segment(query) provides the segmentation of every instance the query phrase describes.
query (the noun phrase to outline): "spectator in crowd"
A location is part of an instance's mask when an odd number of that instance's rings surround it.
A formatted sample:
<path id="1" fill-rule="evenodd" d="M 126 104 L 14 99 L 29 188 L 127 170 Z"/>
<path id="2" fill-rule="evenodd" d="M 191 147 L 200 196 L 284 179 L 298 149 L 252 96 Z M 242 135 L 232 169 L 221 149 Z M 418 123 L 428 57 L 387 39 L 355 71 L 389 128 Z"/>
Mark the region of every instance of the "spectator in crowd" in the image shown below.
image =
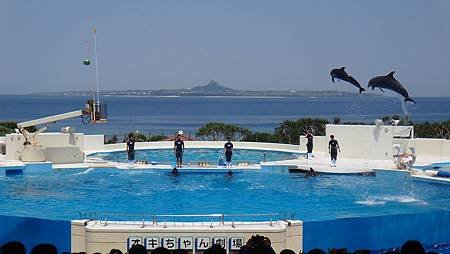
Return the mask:
<path id="1" fill-rule="evenodd" d="M 206 250 L 205 250 L 204 254 L 226 254 L 226 250 L 220 245 L 215 244 L 213 245 Z"/>
<path id="2" fill-rule="evenodd" d="M 159 247 L 155 249 L 150 253 L 155 254 L 170 254 L 170 251 L 166 248 L 163 247 Z"/>
<path id="3" fill-rule="evenodd" d="M 43 244 L 39 244 L 33 247 L 30 253 L 31 254 L 58 254 L 57 249 L 54 245 L 45 243 Z"/>
<path id="4" fill-rule="evenodd" d="M 280 254 L 296 254 L 293 250 L 289 249 L 285 249 L 281 251 Z"/>
<path id="5" fill-rule="evenodd" d="M 117 249 L 111 249 L 109 253 L 110 254 L 123 254 L 122 251 L 121 251 Z"/>
<path id="6" fill-rule="evenodd" d="M 243 246 L 239 252 L 239 253 L 246 254 L 274 254 L 276 253 L 271 246 L 271 244 L 270 240 L 266 237 L 258 235 L 253 235 L 247 242 L 245 246 Z"/>
<path id="7" fill-rule="evenodd" d="M 135 245 L 134 245 L 129 249 L 128 253 L 131 254 L 147 254 L 147 250 L 146 249 L 143 245 L 137 244 Z"/>
<path id="8" fill-rule="evenodd" d="M 187 250 L 178 249 L 176 250 L 175 250 L 171 253 L 174 254 L 188 254 Z"/>
<path id="9" fill-rule="evenodd" d="M 419 241 L 413 240 L 407 240 L 402 246 L 400 250 L 400 253 L 403 254 L 424 254 L 426 253 L 422 245 Z"/>
<path id="10" fill-rule="evenodd" d="M 353 254 L 369 254 L 371 253 L 370 250 L 366 249 L 360 249 L 355 251 L 354 250 Z"/>
<path id="11" fill-rule="evenodd" d="M 12 242 L 5 243 L 0 249 L 0 253 L 5 254 L 26 254 L 26 250 L 24 244 L 18 241 L 10 241 Z"/>
<path id="12" fill-rule="evenodd" d="M 318 248 L 314 248 L 307 252 L 307 254 L 326 254 L 326 252 Z"/>

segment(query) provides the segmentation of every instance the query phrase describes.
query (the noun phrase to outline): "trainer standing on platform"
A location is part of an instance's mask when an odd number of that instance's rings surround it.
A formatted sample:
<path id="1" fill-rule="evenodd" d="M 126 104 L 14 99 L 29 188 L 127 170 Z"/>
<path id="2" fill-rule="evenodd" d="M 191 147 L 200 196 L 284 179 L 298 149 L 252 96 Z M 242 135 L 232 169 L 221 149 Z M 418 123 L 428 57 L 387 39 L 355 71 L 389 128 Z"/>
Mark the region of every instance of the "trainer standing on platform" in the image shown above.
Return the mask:
<path id="1" fill-rule="evenodd" d="M 307 145 L 306 143 L 307 151 L 307 159 L 311 159 L 312 158 L 313 144 L 313 138 L 314 138 L 312 134 L 309 131 L 305 136 L 305 137 L 307 140 Z"/>
<path id="2" fill-rule="evenodd" d="M 129 134 L 127 144 L 127 149 L 128 160 L 129 164 L 133 164 L 135 159 L 135 139 L 133 134 Z"/>
<path id="3" fill-rule="evenodd" d="M 176 139 L 174 143 L 174 152 L 176 157 L 177 163 L 177 167 L 182 167 L 182 161 L 183 153 L 185 148 L 183 138 L 182 140 L 183 132 L 184 131 L 180 130 L 177 135 Z"/>
<path id="4" fill-rule="evenodd" d="M 337 140 L 334 139 L 334 135 L 330 135 L 330 139 L 328 148 L 331 158 L 331 165 L 332 167 L 336 167 L 336 163 L 338 151 L 341 152 L 340 147 Z"/>
<path id="5" fill-rule="evenodd" d="M 232 154 L 233 150 L 233 145 L 230 138 L 227 138 L 227 141 L 224 146 L 224 150 L 226 159 L 226 167 L 231 167 Z"/>

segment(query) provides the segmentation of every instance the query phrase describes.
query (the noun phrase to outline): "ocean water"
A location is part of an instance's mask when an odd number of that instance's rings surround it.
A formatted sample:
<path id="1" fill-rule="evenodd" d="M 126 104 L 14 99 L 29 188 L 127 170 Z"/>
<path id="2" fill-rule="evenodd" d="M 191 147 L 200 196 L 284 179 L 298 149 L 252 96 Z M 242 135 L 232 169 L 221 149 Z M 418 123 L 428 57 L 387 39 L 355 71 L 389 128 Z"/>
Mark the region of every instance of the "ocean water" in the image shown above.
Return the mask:
<path id="1" fill-rule="evenodd" d="M 331 120 L 335 117 L 339 117 L 343 121 L 354 121 L 371 122 L 375 119 L 383 116 L 397 114 L 401 116 L 406 109 L 410 118 L 416 122 L 430 121 L 434 122 L 450 119 L 450 97 L 442 98 L 416 98 L 417 104 L 408 104 L 404 108 L 400 99 L 391 97 L 357 97 L 305 98 L 270 98 L 226 97 L 105 97 L 100 98 L 107 103 L 109 120 L 107 124 L 89 125 L 83 125 L 81 120 L 77 118 L 59 122 L 49 129 L 57 131 L 64 126 L 74 126 L 78 131 L 90 134 L 100 133 L 107 134 L 122 134 L 132 131 L 138 130 L 142 133 L 156 135 L 163 133 L 167 135 L 173 134 L 180 129 L 193 134 L 199 127 L 208 122 L 213 121 L 237 124 L 255 131 L 271 132 L 284 120 L 307 117 L 320 118 Z M 84 107 L 87 97 L 67 96 L 10 96 L 2 95 L 0 99 L 0 121 L 7 120 L 24 121 L 80 109 Z"/>

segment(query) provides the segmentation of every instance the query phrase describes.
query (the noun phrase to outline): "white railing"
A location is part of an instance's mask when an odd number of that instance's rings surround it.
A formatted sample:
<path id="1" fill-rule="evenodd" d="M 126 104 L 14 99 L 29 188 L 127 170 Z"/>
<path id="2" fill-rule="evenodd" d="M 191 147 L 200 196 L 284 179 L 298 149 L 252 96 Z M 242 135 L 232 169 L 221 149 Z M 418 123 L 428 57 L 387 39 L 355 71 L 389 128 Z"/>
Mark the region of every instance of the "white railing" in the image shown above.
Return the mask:
<path id="1" fill-rule="evenodd" d="M 179 226 L 183 227 L 188 226 L 208 226 L 211 228 L 215 226 L 225 225 L 229 225 L 233 227 L 236 225 L 268 225 L 272 226 L 278 224 L 280 220 L 294 219 L 294 213 L 255 214 L 188 214 L 167 215 L 165 214 L 132 214 L 112 213 L 80 212 L 80 219 L 95 221 L 105 226 L 109 224 L 134 225 L 139 225 L 140 227 L 153 226 L 172 227 Z"/>

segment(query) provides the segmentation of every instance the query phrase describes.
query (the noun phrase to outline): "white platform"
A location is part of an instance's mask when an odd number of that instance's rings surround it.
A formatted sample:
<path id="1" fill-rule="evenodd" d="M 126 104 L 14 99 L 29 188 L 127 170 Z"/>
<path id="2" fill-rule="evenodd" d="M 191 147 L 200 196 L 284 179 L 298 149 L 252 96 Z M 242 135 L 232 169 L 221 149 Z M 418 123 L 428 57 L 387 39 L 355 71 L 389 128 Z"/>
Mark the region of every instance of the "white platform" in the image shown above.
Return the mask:
<path id="1" fill-rule="evenodd" d="M 372 172 L 376 169 L 396 169 L 396 167 L 392 160 L 376 160 L 354 159 L 338 158 L 338 160 L 335 167 L 331 167 L 330 159 L 328 154 L 320 153 L 316 153 L 314 158 L 308 160 L 302 157 L 297 159 L 281 161 L 261 163 L 262 166 L 266 165 L 271 166 L 287 166 L 291 168 L 296 168 L 304 170 L 309 170 L 311 166 L 316 172 L 327 174 L 354 174 Z"/>

